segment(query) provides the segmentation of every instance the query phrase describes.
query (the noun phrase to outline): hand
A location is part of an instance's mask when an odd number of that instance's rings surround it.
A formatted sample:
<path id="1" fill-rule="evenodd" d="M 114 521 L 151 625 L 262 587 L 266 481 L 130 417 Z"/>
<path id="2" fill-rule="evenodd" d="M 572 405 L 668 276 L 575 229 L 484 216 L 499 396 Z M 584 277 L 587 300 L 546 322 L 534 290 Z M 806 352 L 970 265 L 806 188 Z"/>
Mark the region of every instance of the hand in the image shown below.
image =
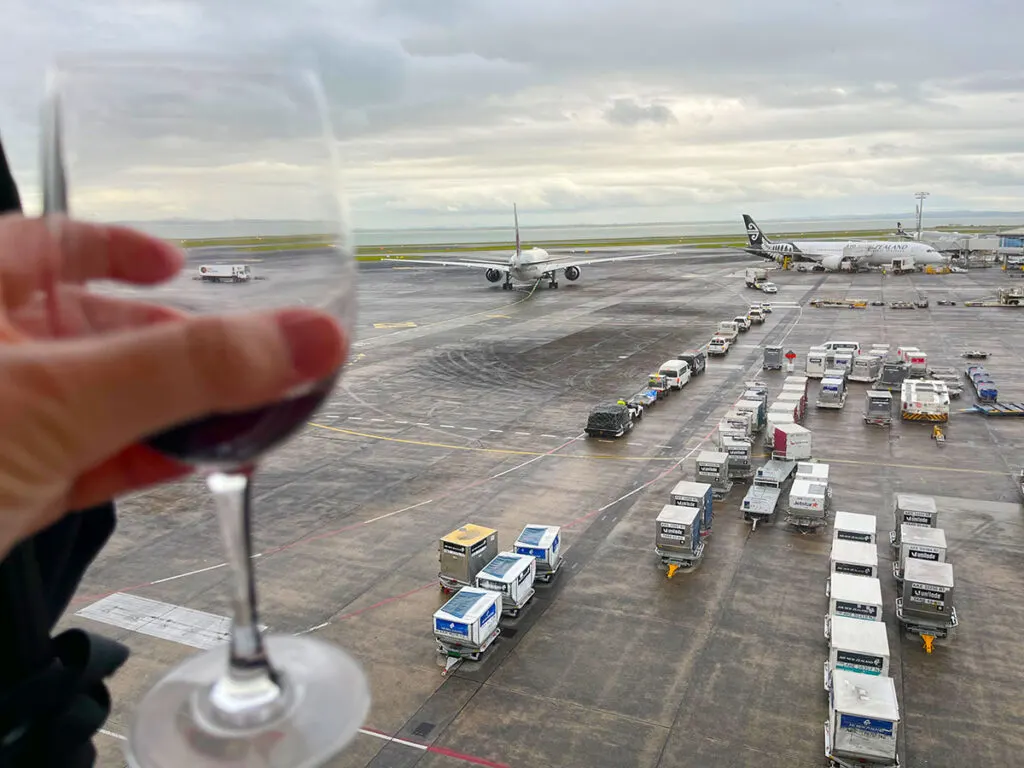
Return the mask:
<path id="1" fill-rule="evenodd" d="M 128 229 L 63 221 L 53 230 L 43 221 L 3 215 L 0 219 L 0 405 L 0 555 L 22 539 L 48 526 L 68 511 L 94 505 L 124 493 L 184 475 L 191 469 L 160 455 L 139 442 L 150 434 L 211 413 L 245 409 L 276 401 L 297 384 L 324 378 L 340 368 L 349 349 L 341 329 L 329 315 L 302 308 L 240 315 L 189 317 L 167 308 L 90 294 L 83 284 L 88 280 L 108 279 L 137 284 L 157 284 L 175 275 L 185 263 L 180 252 L 163 242 Z"/>

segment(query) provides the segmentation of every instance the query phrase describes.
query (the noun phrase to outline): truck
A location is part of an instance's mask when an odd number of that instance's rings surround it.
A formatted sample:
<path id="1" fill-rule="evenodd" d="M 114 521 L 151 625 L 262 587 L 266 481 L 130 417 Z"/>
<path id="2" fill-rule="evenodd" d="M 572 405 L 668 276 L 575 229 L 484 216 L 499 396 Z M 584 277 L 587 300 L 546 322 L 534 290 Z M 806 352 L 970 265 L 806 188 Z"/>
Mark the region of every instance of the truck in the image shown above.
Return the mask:
<path id="1" fill-rule="evenodd" d="M 708 355 L 716 356 L 727 354 L 731 345 L 729 339 L 719 335 L 714 336 L 708 344 Z"/>
<path id="2" fill-rule="evenodd" d="M 239 264 L 216 264 L 214 265 L 201 265 L 199 268 L 199 274 L 198 278 L 203 281 L 212 282 L 245 282 L 253 279 L 249 265 Z"/>
<path id="3" fill-rule="evenodd" d="M 738 324 L 734 319 L 720 322 L 715 335 L 727 339 L 731 343 L 735 342 L 739 335 L 740 329 Z"/>
<path id="4" fill-rule="evenodd" d="M 1024 304 L 1024 286 L 1015 286 L 1007 288 L 1002 288 L 998 289 L 998 304 L 1005 306 L 1019 306 Z"/>
<path id="5" fill-rule="evenodd" d="M 901 274 L 915 271 L 914 270 L 913 260 L 909 258 L 893 258 L 887 268 L 888 271 L 894 274 Z"/>
<path id="6" fill-rule="evenodd" d="M 758 289 L 760 284 L 761 283 L 767 280 L 767 270 L 763 268 L 745 268 L 745 283 L 748 288 Z"/>

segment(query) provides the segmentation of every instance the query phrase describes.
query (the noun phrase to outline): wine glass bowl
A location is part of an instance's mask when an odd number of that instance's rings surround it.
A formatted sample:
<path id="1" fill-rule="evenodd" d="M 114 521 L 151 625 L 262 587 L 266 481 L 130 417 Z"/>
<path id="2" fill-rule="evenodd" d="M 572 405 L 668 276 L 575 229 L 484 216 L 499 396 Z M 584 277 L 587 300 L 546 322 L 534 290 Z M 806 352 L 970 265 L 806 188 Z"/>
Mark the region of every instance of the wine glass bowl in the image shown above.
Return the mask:
<path id="1" fill-rule="evenodd" d="M 331 314 L 351 343 L 356 311 L 356 267 L 347 214 L 340 193 L 338 162 L 325 99 L 315 74 L 299 68 L 245 65 L 225 59 L 186 60 L 141 55 L 67 58 L 51 70 L 43 116 L 44 211 L 59 228 L 58 214 L 107 223 L 123 223 L 180 243 L 187 257 L 181 273 L 159 285 L 141 286 L 98 281 L 89 287 L 98 293 L 163 305 L 188 315 L 310 308 Z M 251 478 L 261 457 L 297 433 L 333 389 L 341 371 L 296 388 L 279 401 L 258 407 L 210 414 L 152 436 L 145 442 L 161 453 L 193 465 L 207 476 L 232 577 L 233 619 L 229 644 L 188 658 L 152 687 L 137 707 L 126 747 L 130 764 L 142 768 L 248 765 L 283 768 L 320 765 L 343 748 L 360 728 L 369 708 L 369 687 L 360 665 L 342 650 L 310 636 L 271 635 L 265 638 L 259 629 L 251 546 Z"/>

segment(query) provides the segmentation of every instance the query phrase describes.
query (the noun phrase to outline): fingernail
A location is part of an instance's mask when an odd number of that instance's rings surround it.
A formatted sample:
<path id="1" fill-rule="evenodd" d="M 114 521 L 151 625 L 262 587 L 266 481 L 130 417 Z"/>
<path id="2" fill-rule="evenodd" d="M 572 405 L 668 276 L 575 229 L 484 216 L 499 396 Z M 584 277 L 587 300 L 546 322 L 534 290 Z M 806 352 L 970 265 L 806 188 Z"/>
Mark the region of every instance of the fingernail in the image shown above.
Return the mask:
<path id="1" fill-rule="evenodd" d="M 302 309 L 288 309 L 277 314 L 277 323 L 290 350 L 295 371 L 303 378 L 318 378 L 329 374 L 341 366 L 342 348 L 343 344 L 339 327 L 333 318 L 320 312 Z"/>

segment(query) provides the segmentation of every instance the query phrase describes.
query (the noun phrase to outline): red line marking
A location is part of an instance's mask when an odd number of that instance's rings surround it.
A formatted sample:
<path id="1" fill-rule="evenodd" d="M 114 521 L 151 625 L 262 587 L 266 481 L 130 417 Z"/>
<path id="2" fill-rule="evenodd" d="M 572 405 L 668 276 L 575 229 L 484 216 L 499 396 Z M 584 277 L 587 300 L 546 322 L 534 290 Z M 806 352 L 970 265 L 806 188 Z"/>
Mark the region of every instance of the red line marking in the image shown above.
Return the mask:
<path id="1" fill-rule="evenodd" d="M 363 613 L 403 599 L 431 587 L 438 587 L 438 581 L 434 580 L 401 594 L 384 599 L 378 602 L 360 609 L 336 616 L 335 618 L 327 620 L 330 622 L 335 622 L 344 620 L 355 617 Z"/>
<path id="2" fill-rule="evenodd" d="M 487 768 L 511 768 L 506 764 L 497 762 L 484 758 L 472 756 L 443 747 L 428 745 L 426 751 L 439 754 L 469 763 L 486 767 Z"/>

